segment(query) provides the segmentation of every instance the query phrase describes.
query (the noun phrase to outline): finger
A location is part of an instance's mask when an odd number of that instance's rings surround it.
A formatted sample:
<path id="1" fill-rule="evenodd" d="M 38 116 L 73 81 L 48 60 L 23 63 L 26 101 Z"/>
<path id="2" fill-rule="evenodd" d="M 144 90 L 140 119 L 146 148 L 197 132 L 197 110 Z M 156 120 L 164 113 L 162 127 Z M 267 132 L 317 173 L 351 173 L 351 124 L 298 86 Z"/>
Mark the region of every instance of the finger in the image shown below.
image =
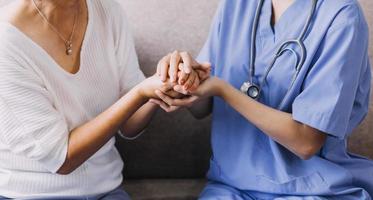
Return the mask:
<path id="1" fill-rule="evenodd" d="M 148 102 L 156 105 L 160 105 L 161 101 L 156 99 L 150 99 Z"/>
<path id="2" fill-rule="evenodd" d="M 177 75 L 179 64 L 181 60 L 181 57 L 178 51 L 174 51 L 171 56 L 170 61 L 169 76 L 171 81 L 174 82 L 177 80 Z"/>
<path id="3" fill-rule="evenodd" d="M 183 70 L 186 74 L 190 74 L 191 73 L 193 68 L 192 67 L 193 60 L 194 60 L 191 55 L 187 52 L 181 52 L 180 55 L 183 62 L 184 63 Z"/>
<path id="4" fill-rule="evenodd" d="M 169 113 L 174 111 L 177 110 L 173 108 L 175 107 L 169 106 L 163 102 L 161 102 L 159 106 L 166 112 Z"/>
<path id="5" fill-rule="evenodd" d="M 205 63 L 201 63 L 200 66 L 202 70 L 211 70 L 211 63 L 207 62 L 203 62 Z"/>
<path id="6" fill-rule="evenodd" d="M 161 74 L 160 61 L 157 65 L 156 72 L 157 76 L 159 76 L 160 78 Z"/>
<path id="7" fill-rule="evenodd" d="M 193 96 L 181 99 L 173 99 L 164 94 L 160 91 L 158 91 L 160 90 L 156 91 L 156 95 L 164 102 L 170 106 L 188 106 L 190 105 L 198 99 L 198 97 L 197 96 Z"/>
<path id="8" fill-rule="evenodd" d="M 177 85 L 173 87 L 174 91 L 178 92 L 185 95 L 189 95 L 189 93 L 186 89 L 185 91 L 184 88 L 182 85 Z"/>
<path id="9" fill-rule="evenodd" d="M 162 102 L 161 101 L 160 106 L 161 108 L 165 110 L 165 111 L 169 113 L 172 112 L 176 111 L 176 110 L 180 109 L 180 106 L 168 106 L 166 103 Z"/>
<path id="10" fill-rule="evenodd" d="M 159 62 L 157 69 L 157 71 L 159 71 L 162 82 L 165 82 L 167 79 L 168 75 L 169 65 L 171 56 L 170 54 L 166 56 Z"/>
<path id="11" fill-rule="evenodd" d="M 164 82 L 159 89 L 160 90 L 163 92 L 167 92 L 173 89 L 174 86 L 178 84 L 168 82 Z"/>
<path id="12" fill-rule="evenodd" d="M 174 99 L 171 98 L 159 90 L 156 90 L 155 93 L 161 100 L 170 106 L 172 106 L 174 102 Z"/>
<path id="13" fill-rule="evenodd" d="M 157 105 L 163 109 L 164 111 L 169 112 L 173 112 L 177 110 L 178 109 L 180 108 L 175 106 L 171 107 L 173 106 L 169 106 L 162 101 L 154 99 L 152 99 L 148 101 Z"/>
<path id="14" fill-rule="evenodd" d="M 194 68 L 196 72 L 197 71 L 199 77 L 201 81 L 203 81 L 210 77 L 211 73 L 211 63 L 207 62 L 201 64 L 196 68 Z"/>
<path id="15" fill-rule="evenodd" d="M 201 81 L 203 81 L 209 78 L 211 74 L 209 73 L 211 72 L 206 72 L 202 70 L 196 70 L 196 74 L 197 73 L 200 80 Z"/>
<path id="16" fill-rule="evenodd" d="M 189 77 L 185 84 L 184 83 L 184 88 L 185 90 L 189 90 L 189 89 L 194 83 L 197 77 L 197 75 L 193 70 Z"/>
<path id="17" fill-rule="evenodd" d="M 195 91 L 198 87 L 200 84 L 200 79 L 197 75 L 196 78 L 193 84 L 188 90 L 191 91 Z"/>
<path id="18" fill-rule="evenodd" d="M 183 65 L 184 67 L 183 63 L 180 63 L 179 68 L 180 72 L 179 70 L 179 76 L 178 74 L 179 80 L 179 82 L 177 82 L 181 85 L 185 85 L 184 84 L 189 77 L 190 74 L 185 73 L 183 70 Z"/>
<path id="19" fill-rule="evenodd" d="M 171 90 L 165 93 L 165 94 L 170 97 L 173 98 L 180 98 L 185 95 L 183 95 L 183 94 L 173 90 Z"/>
<path id="20" fill-rule="evenodd" d="M 187 107 L 191 107 L 189 106 L 193 105 L 193 103 L 197 101 L 200 98 L 197 96 L 191 96 L 186 98 L 180 99 L 178 99 L 174 102 L 175 106 L 182 107 L 180 106 Z"/>

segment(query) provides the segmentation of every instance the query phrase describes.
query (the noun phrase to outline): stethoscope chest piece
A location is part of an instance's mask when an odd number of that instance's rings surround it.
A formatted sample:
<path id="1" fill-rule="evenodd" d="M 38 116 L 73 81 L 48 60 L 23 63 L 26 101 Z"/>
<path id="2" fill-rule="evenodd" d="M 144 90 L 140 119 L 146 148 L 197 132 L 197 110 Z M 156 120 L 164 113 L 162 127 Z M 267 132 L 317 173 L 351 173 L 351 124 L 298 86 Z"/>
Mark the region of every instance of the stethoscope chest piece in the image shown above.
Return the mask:
<path id="1" fill-rule="evenodd" d="M 249 82 L 244 82 L 241 87 L 241 92 L 247 95 L 253 99 L 255 99 L 255 100 L 259 98 L 260 92 L 260 88 L 256 85 Z"/>
<path id="2" fill-rule="evenodd" d="M 261 92 L 261 88 L 264 84 L 277 59 L 281 56 L 283 52 L 288 51 L 292 52 L 296 55 L 295 50 L 287 47 L 291 44 L 298 45 L 301 51 L 301 55 L 300 60 L 297 61 L 295 74 L 286 94 L 282 102 L 286 101 L 284 101 L 293 87 L 298 75 L 300 70 L 305 62 L 306 56 L 306 49 L 304 43 L 305 37 L 308 30 L 310 29 L 312 17 L 315 12 L 318 0 L 312 0 L 312 7 L 308 16 L 305 24 L 298 38 L 289 40 L 287 40 L 281 44 L 278 50 L 273 59 L 265 71 L 263 75 L 262 80 L 258 82 L 257 86 L 253 82 L 255 71 L 256 33 L 258 29 L 261 11 L 263 4 L 265 0 L 260 0 L 256 9 L 251 37 L 250 58 L 250 77 L 249 81 L 243 83 L 240 89 L 242 93 L 244 93 L 256 101 L 259 97 Z M 281 103 L 280 108 L 282 104 Z"/>

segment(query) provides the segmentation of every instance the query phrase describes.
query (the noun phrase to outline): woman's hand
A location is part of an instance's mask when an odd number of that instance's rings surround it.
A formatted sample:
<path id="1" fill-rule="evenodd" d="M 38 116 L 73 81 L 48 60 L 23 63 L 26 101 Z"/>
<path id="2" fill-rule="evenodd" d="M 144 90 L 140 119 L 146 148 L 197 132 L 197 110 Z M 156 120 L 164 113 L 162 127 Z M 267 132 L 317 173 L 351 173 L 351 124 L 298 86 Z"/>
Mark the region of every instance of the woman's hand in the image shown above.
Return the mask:
<path id="1" fill-rule="evenodd" d="M 159 90 L 155 93 L 158 93 L 157 97 L 150 100 L 151 103 L 157 104 L 164 110 L 167 112 L 173 112 L 179 109 L 182 106 L 171 106 L 166 103 L 161 99 L 157 99 L 162 94 L 169 98 L 175 100 L 177 99 L 185 103 L 189 102 L 189 104 L 197 100 L 196 96 L 193 97 L 189 94 L 196 91 L 200 84 L 210 77 L 211 69 L 211 63 L 203 63 L 201 64 L 194 60 L 190 54 L 186 52 L 181 52 L 175 51 L 162 58 L 159 62 L 157 68 L 157 74 L 163 82 L 167 82 L 169 80 L 174 90 L 169 89 L 170 90 Z"/>
<path id="2" fill-rule="evenodd" d="M 165 81 L 169 79 L 172 83 L 177 83 L 184 86 L 184 90 L 195 90 L 199 85 L 203 81 L 210 77 L 211 67 L 211 63 L 203 63 L 201 64 L 196 61 L 189 53 L 185 52 L 180 52 L 176 51 L 170 54 L 169 54 L 161 59 L 158 64 L 157 69 L 157 75 L 160 76 L 162 81 Z"/>
<path id="3" fill-rule="evenodd" d="M 166 93 L 160 90 L 156 90 L 155 92 L 159 99 L 159 100 L 153 98 L 150 102 L 158 104 L 161 108 L 167 112 L 172 112 L 182 107 L 189 107 L 198 102 L 204 99 L 214 96 L 220 96 L 222 92 L 221 92 L 224 82 L 216 77 L 211 77 L 206 80 L 194 91 L 188 92 L 184 98 L 174 98 Z M 175 85 L 174 88 L 175 91 L 181 93 L 185 93 L 183 86 L 179 85 Z"/>
<path id="4" fill-rule="evenodd" d="M 173 90 L 173 87 L 176 86 L 176 83 L 172 83 L 171 81 L 167 80 L 164 82 L 162 82 L 159 76 L 155 75 L 153 75 L 142 82 L 137 86 L 137 90 L 139 95 L 143 98 L 148 99 L 154 98 L 158 98 L 158 97 L 155 92 L 157 90 L 161 91 L 166 94 L 174 98 L 180 98 L 185 95 L 180 93 Z"/>

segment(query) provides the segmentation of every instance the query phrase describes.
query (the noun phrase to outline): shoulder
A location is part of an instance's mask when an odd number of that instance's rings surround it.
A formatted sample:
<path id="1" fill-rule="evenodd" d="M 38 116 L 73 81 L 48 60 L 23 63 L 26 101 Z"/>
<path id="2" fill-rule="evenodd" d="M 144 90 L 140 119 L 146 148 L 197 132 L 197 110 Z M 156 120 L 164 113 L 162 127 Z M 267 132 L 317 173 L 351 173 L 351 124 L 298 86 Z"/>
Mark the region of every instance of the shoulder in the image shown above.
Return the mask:
<path id="1" fill-rule="evenodd" d="M 28 64 L 28 59 L 26 54 L 33 49 L 28 49 L 27 45 L 24 45 L 24 38 L 20 34 L 18 30 L 14 26 L 7 22 L 0 22 L 0 76 L 4 78 L 5 72 L 17 72 L 33 71 L 31 67 Z M 14 74 L 13 73 L 9 73 L 8 75 Z"/>
<path id="2" fill-rule="evenodd" d="M 113 33 L 115 38 L 118 38 L 120 34 L 126 33 L 129 28 L 130 30 L 128 21 L 127 16 L 123 8 L 124 6 L 116 0 L 89 0 L 93 6 L 98 15 L 101 19 L 99 20 L 103 22 L 103 25 L 109 28 L 111 33 Z"/>
<path id="3" fill-rule="evenodd" d="M 18 52 L 18 49 L 15 44 L 17 42 L 20 40 L 17 33 L 15 29 L 12 25 L 7 22 L 0 22 L 0 63 L 3 63 L 5 59 L 6 60 L 11 60 L 9 59 L 15 60 L 16 55 L 18 55 L 17 50 Z"/>
<path id="4" fill-rule="evenodd" d="M 95 6 L 97 11 L 104 16 L 106 16 L 107 19 L 113 21 L 115 24 L 118 20 L 119 21 L 127 20 L 126 14 L 123 8 L 124 6 L 116 0 L 91 0 L 91 3 Z"/>
<path id="5" fill-rule="evenodd" d="M 232 27 L 240 27 L 240 29 L 246 27 L 253 22 L 256 11 L 256 9 L 260 0 L 221 0 L 218 9 L 215 20 L 218 20 L 221 25 L 221 31 L 228 32 L 234 31 L 239 29 L 232 29 Z"/>
<path id="6" fill-rule="evenodd" d="M 240 13 L 250 12 L 251 10 L 255 10 L 259 2 L 259 0 L 220 0 L 220 4 L 218 9 L 220 10 L 222 16 L 223 15 L 232 15 Z"/>
<path id="7" fill-rule="evenodd" d="M 329 13 L 331 22 L 330 25 L 330 30 L 338 29 L 343 27 L 348 28 L 357 28 L 363 31 L 368 30 L 368 26 L 364 16 L 364 14 L 358 1 L 356 0 L 322 0 L 320 6 L 320 12 L 325 13 Z"/>

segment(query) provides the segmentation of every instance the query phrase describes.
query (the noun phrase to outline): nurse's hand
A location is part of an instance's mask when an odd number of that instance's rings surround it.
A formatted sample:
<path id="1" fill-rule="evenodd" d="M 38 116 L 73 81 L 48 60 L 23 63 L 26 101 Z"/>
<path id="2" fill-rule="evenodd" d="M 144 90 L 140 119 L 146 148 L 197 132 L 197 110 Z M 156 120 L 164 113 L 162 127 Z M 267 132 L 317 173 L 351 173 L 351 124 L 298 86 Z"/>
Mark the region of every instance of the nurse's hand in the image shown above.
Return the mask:
<path id="1" fill-rule="evenodd" d="M 155 91 L 158 90 L 172 97 L 173 98 L 180 98 L 184 96 L 184 95 L 179 92 L 173 90 L 173 88 L 178 84 L 174 83 L 173 84 L 170 80 L 162 81 L 161 81 L 160 77 L 156 75 L 154 75 L 146 79 L 138 85 L 136 87 L 137 90 L 139 95 L 143 98 L 147 99 L 158 98 L 158 95 L 156 95 Z"/>
<path id="2" fill-rule="evenodd" d="M 221 89 L 224 82 L 216 77 L 211 77 L 206 80 L 194 91 L 188 92 L 184 98 L 174 98 L 166 93 L 159 90 L 154 91 L 160 100 L 155 99 L 151 99 L 150 102 L 158 104 L 159 106 L 167 112 L 172 112 L 182 107 L 190 107 L 196 103 L 200 101 L 208 98 L 214 96 L 219 96 L 221 93 Z M 183 94 L 185 91 L 181 85 L 174 86 L 174 90 Z"/>
<path id="3" fill-rule="evenodd" d="M 196 61 L 190 54 L 186 52 L 181 52 L 175 51 L 169 54 L 161 59 L 158 64 L 157 69 L 157 73 L 161 78 L 162 81 L 169 79 L 173 82 L 177 83 L 184 86 L 184 90 L 189 90 L 191 91 L 196 89 L 200 83 L 207 79 L 210 75 L 211 67 L 211 63 L 203 63 L 201 64 Z"/>

